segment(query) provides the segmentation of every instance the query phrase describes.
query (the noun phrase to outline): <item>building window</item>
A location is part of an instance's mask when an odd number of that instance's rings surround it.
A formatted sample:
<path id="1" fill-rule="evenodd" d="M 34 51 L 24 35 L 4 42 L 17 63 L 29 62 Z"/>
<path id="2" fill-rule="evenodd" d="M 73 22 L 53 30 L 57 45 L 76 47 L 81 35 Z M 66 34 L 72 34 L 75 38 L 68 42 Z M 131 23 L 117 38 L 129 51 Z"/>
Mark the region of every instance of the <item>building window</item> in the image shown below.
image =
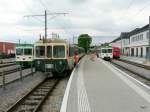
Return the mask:
<path id="1" fill-rule="evenodd" d="M 149 32 L 146 33 L 147 40 L 149 40 Z"/>
<path id="2" fill-rule="evenodd" d="M 142 41 L 143 39 L 143 33 L 142 35 Z"/>

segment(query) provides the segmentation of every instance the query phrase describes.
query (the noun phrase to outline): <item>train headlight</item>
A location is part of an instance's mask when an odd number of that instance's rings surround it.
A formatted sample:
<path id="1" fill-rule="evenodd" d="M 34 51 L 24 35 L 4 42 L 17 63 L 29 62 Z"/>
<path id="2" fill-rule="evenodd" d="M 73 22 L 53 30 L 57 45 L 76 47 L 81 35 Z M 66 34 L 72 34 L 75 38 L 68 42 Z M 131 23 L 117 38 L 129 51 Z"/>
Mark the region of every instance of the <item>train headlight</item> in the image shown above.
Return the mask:
<path id="1" fill-rule="evenodd" d="M 62 61 L 59 61 L 59 64 L 62 65 Z"/>
<path id="2" fill-rule="evenodd" d="M 40 63 L 40 61 L 37 61 L 38 66 Z"/>

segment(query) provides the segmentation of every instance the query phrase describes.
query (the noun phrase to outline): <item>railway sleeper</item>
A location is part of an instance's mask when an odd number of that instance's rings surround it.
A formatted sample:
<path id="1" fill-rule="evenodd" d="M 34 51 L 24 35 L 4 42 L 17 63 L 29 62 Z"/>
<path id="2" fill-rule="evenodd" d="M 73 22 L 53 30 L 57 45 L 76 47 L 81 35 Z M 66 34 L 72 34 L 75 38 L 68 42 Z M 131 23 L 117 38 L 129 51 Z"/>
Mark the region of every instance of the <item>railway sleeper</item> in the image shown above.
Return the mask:
<path id="1" fill-rule="evenodd" d="M 34 101 L 32 100 L 33 101 L 29 100 L 27 101 L 26 101 L 21 105 L 29 105 L 34 106 L 38 105 L 39 101 L 35 100 Z"/>
<path id="2" fill-rule="evenodd" d="M 52 87 L 47 87 L 49 86 L 45 87 L 41 87 L 37 89 L 50 89 Z"/>
<path id="3" fill-rule="evenodd" d="M 39 89 L 34 92 L 38 92 L 47 93 L 49 91 L 46 89 Z"/>
<path id="4" fill-rule="evenodd" d="M 32 107 L 21 107 L 21 109 L 17 112 L 33 112 L 34 110 L 34 108 Z"/>
<path id="5" fill-rule="evenodd" d="M 45 93 L 34 93 L 31 95 L 36 96 L 45 96 Z"/>
<path id="6" fill-rule="evenodd" d="M 42 100 L 42 97 L 31 97 L 26 100 Z"/>

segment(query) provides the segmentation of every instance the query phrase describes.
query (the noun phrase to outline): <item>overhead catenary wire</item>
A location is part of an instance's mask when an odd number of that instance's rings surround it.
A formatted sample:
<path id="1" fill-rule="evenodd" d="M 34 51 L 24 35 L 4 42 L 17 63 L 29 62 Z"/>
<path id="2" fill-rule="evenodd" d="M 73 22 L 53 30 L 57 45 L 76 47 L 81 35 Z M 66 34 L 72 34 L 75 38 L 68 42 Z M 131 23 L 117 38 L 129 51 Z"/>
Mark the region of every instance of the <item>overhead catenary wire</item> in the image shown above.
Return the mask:
<path id="1" fill-rule="evenodd" d="M 26 10 L 27 8 L 32 15 L 33 12 L 29 6 L 28 6 L 24 0 L 21 0 L 24 5 L 26 8 Z M 32 17 L 37 20 L 39 20 L 37 21 L 44 23 L 42 22 L 45 22 L 40 19 L 36 17 Z M 25 17 L 25 16 L 24 15 L 24 17 Z"/>
<path id="2" fill-rule="evenodd" d="M 128 20 L 131 18 L 132 18 L 139 15 L 143 10 L 149 6 L 150 2 L 150 1 L 147 1 L 137 12 L 130 16 L 127 15 L 129 14 L 125 14 L 125 16 L 121 17 L 123 18 L 118 20 L 120 21 L 124 21 L 125 19 Z M 131 8 L 131 7 L 132 6 L 128 7 Z M 131 21 L 130 21 L 128 22 L 133 22 Z M 135 0 L 133 0 L 133 1 L 134 1 Z"/>
<path id="3" fill-rule="evenodd" d="M 48 10 L 48 9 L 44 2 L 42 1 L 44 0 L 38 0 L 43 8 L 47 10 Z"/>

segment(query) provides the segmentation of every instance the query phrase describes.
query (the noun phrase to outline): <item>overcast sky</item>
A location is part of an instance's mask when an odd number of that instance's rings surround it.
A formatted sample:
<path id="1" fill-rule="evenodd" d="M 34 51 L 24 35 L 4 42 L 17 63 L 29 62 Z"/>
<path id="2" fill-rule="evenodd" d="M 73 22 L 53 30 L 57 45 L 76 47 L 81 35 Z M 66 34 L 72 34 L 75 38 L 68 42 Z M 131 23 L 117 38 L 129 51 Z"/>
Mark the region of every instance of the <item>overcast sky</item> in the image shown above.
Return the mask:
<path id="1" fill-rule="evenodd" d="M 7 41 L 18 42 L 19 38 L 23 42 L 32 42 L 36 41 L 39 37 L 40 33 L 44 35 L 44 17 L 37 17 L 33 18 L 33 17 L 28 18 L 24 17 L 25 15 L 40 14 L 44 14 L 44 10 L 46 9 L 50 12 L 64 12 L 69 14 L 65 16 L 61 15 L 53 16 L 48 16 L 48 36 L 51 37 L 51 32 L 59 33 L 61 38 L 70 38 L 70 42 L 73 35 L 77 36 L 82 33 L 87 33 L 93 37 L 95 43 L 99 43 L 107 41 L 110 41 L 116 37 L 120 35 L 120 32 L 125 32 L 133 30 L 137 27 L 141 27 L 148 24 L 148 20 L 150 8 L 150 0 L 0 0 L 0 41 Z"/>

